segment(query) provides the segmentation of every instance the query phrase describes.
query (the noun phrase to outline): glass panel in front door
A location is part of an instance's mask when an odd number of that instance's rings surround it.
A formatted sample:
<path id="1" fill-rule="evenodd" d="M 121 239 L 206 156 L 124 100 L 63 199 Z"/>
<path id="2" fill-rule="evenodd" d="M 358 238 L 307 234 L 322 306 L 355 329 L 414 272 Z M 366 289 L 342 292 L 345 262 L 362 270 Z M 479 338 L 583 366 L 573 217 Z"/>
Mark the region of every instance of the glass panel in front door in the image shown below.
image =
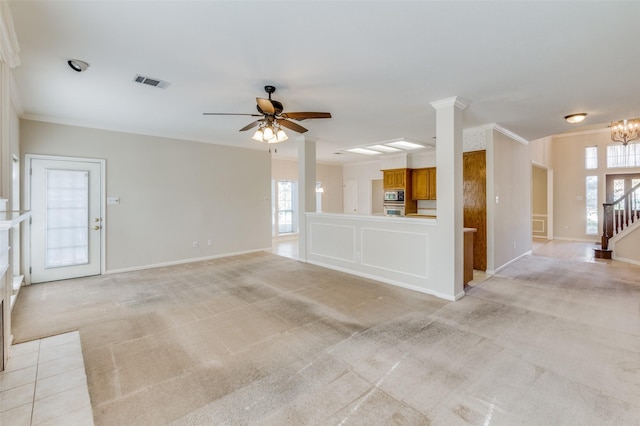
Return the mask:
<path id="1" fill-rule="evenodd" d="M 45 268 L 54 268 L 67 266 L 87 264 L 89 260 L 89 240 L 88 236 L 89 228 L 89 171 L 75 170 L 58 170 L 48 169 L 46 173 L 46 219 Z"/>

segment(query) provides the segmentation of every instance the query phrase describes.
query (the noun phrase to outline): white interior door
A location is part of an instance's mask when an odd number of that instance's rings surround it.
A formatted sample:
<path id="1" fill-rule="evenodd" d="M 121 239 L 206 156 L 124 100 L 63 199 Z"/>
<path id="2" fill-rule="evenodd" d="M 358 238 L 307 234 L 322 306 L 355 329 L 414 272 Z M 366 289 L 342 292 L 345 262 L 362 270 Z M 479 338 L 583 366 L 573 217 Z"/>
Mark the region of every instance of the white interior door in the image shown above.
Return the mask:
<path id="1" fill-rule="evenodd" d="M 30 282 L 35 283 L 101 274 L 101 254 L 102 222 L 101 211 L 102 165 L 101 161 L 79 160 L 63 160 L 30 158 L 30 202 L 32 217 L 30 232 Z"/>
<path id="2" fill-rule="evenodd" d="M 343 212 L 349 214 L 354 214 L 358 213 L 358 183 L 356 179 L 346 179 L 343 183 Z"/>

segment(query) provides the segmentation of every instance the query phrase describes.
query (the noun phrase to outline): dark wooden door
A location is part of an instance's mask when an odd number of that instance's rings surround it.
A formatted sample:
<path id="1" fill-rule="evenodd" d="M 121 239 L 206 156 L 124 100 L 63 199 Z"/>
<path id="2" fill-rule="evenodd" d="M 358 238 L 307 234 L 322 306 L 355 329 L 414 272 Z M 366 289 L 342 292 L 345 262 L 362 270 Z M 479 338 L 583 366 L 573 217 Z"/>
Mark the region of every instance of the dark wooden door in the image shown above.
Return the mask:
<path id="1" fill-rule="evenodd" d="M 486 151 L 478 151 L 468 152 L 463 154 L 463 178 L 464 210 L 464 226 L 470 228 L 476 228 L 477 232 L 474 235 L 473 253 L 474 257 L 473 269 L 485 271 L 487 262 L 486 208 Z"/>

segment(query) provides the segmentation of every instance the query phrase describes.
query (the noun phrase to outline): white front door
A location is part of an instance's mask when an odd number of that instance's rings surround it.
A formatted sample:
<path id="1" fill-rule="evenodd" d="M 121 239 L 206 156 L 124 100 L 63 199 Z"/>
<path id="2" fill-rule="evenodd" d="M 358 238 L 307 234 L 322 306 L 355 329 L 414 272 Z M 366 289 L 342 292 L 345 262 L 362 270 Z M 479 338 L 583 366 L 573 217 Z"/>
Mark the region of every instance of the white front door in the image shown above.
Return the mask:
<path id="1" fill-rule="evenodd" d="M 30 282 L 36 283 L 95 275 L 101 274 L 102 205 L 102 162 L 98 160 L 70 159 L 30 158 L 30 208 L 32 215 L 30 231 Z"/>

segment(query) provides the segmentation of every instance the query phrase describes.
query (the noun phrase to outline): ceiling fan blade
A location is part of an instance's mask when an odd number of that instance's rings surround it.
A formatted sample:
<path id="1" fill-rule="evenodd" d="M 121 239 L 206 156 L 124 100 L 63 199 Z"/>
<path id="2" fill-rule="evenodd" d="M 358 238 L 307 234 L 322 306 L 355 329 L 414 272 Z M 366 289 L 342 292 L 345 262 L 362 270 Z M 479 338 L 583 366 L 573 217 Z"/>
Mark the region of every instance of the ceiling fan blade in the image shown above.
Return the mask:
<path id="1" fill-rule="evenodd" d="M 282 119 L 277 121 L 280 125 L 289 129 L 295 131 L 299 133 L 303 133 L 308 131 L 307 129 L 297 124 L 287 120 L 282 120 Z"/>
<path id="2" fill-rule="evenodd" d="M 206 112 L 202 114 L 205 115 L 226 115 L 245 116 L 251 116 L 258 117 L 262 116 L 261 114 L 257 114 L 241 113 L 208 113 Z"/>
<path id="3" fill-rule="evenodd" d="M 251 123 L 239 130 L 240 131 L 246 131 L 257 126 L 262 122 L 264 121 L 262 118 L 261 120 L 257 120 Z"/>
<path id="4" fill-rule="evenodd" d="M 282 117 L 286 118 L 293 119 L 300 121 L 307 119 L 312 119 L 331 118 L 331 114 L 327 112 L 289 112 L 284 114 L 283 112 Z"/>
<path id="5" fill-rule="evenodd" d="M 262 98 L 256 98 L 256 101 L 258 105 L 260 111 L 265 112 L 263 113 L 268 114 L 272 115 L 275 114 L 275 108 L 271 100 Z"/>

